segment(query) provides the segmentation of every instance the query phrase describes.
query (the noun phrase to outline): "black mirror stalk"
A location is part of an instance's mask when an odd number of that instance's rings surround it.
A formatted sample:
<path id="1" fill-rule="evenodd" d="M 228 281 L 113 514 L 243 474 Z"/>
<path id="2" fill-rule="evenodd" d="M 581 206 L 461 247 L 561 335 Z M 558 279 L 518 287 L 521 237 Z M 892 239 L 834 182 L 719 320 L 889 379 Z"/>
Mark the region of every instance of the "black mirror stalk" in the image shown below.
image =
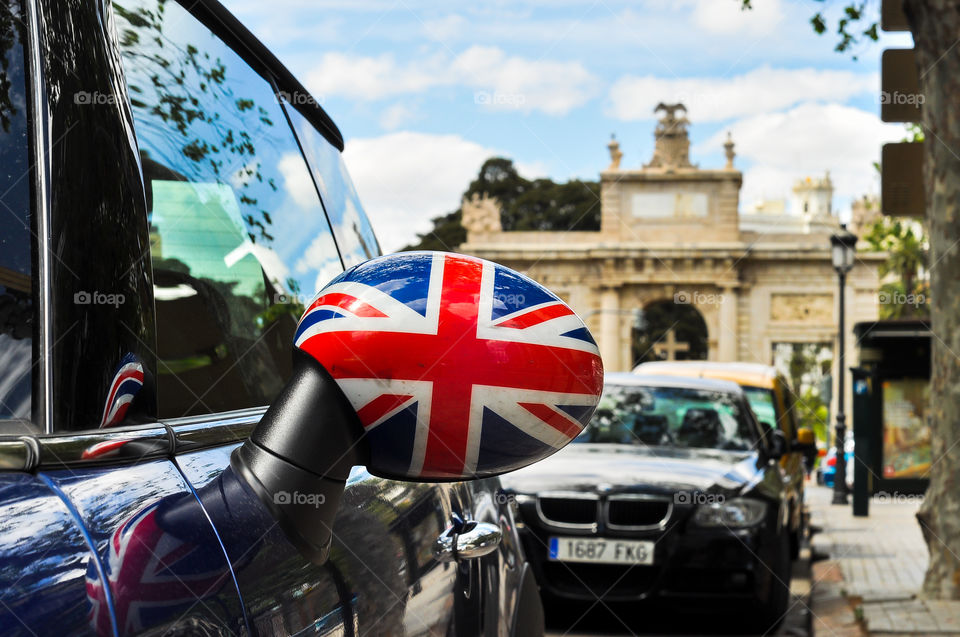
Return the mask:
<path id="1" fill-rule="evenodd" d="M 312 357 L 295 348 L 293 374 L 281 393 L 264 415 L 250 438 L 231 455 L 231 467 L 247 483 L 273 515 L 292 543 L 311 561 L 321 564 L 327 559 L 332 538 L 332 524 L 352 466 L 366 463 L 365 445 L 361 442 L 362 428 L 353 408 L 329 373 Z"/>

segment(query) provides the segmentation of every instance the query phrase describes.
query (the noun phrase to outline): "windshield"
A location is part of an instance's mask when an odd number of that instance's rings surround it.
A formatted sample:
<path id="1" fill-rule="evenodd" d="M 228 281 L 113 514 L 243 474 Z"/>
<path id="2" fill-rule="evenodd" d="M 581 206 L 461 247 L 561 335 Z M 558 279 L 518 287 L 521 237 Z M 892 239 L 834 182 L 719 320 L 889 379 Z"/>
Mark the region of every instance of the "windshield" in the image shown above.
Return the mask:
<path id="1" fill-rule="evenodd" d="M 766 423 L 775 428 L 778 426 L 778 419 L 776 413 L 774 394 L 772 390 L 755 387 L 743 387 L 744 392 L 751 408 L 755 414 L 758 421 Z"/>
<path id="2" fill-rule="evenodd" d="M 757 430 L 743 412 L 739 398 L 735 394 L 689 388 L 672 387 L 607 385 L 593 418 L 586 429 L 573 441 L 580 443 L 606 443 L 730 450 L 750 450 L 757 440 Z"/>

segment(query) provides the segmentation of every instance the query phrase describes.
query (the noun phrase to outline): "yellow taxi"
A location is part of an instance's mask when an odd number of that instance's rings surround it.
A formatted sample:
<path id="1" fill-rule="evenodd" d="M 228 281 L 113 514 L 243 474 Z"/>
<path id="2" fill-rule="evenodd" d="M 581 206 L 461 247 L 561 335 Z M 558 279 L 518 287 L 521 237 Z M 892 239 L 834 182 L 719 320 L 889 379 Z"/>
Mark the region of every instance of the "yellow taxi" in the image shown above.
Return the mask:
<path id="1" fill-rule="evenodd" d="M 787 442 L 787 451 L 781 459 L 781 465 L 786 475 L 790 497 L 790 510 L 791 552 L 794 559 L 798 556 L 801 542 L 805 531 L 804 490 L 805 477 L 804 456 L 813 457 L 816 453 L 816 445 L 813 432 L 810 428 L 798 427 L 794 408 L 795 398 L 787 380 L 773 366 L 753 363 L 692 361 L 664 361 L 642 363 L 632 371 L 637 374 L 697 377 L 732 381 L 741 386 L 759 422 L 781 429 Z"/>

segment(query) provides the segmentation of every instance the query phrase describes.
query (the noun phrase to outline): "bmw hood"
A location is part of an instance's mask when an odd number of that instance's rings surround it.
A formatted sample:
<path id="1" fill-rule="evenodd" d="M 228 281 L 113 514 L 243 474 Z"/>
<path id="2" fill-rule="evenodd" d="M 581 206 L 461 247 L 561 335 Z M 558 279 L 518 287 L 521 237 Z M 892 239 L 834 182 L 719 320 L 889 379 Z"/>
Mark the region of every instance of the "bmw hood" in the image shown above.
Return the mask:
<path id="1" fill-rule="evenodd" d="M 501 480 L 504 488 L 519 494 L 533 494 L 548 491 L 560 491 L 594 493 L 637 492 L 650 493 L 674 493 L 679 491 L 702 492 L 715 491 L 738 492 L 762 478 L 762 472 L 757 469 L 757 452 L 736 452 L 705 449 L 688 449 L 664 447 L 640 447 L 632 445 L 575 443 L 546 459 L 522 469 L 502 475 Z"/>

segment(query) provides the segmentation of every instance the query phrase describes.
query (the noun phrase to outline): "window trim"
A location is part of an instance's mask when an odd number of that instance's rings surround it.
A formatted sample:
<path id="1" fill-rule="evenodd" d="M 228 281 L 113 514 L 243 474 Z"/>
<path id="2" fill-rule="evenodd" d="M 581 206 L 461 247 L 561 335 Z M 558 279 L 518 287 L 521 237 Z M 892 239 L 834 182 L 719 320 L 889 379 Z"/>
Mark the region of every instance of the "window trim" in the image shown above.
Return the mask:
<path id="1" fill-rule="evenodd" d="M 193 416 L 133 426 L 42 435 L 0 436 L 0 472 L 14 471 L 18 472 L 82 467 L 135 465 L 141 462 L 162 459 L 172 459 L 183 453 L 241 443 L 248 438 L 268 407 L 257 407 L 200 416 Z M 94 452 L 99 449 L 106 450 L 101 456 Z M 125 453 L 124 448 L 131 450 Z"/>
<path id="2" fill-rule="evenodd" d="M 26 71 L 28 75 L 29 113 L 28 135 L 33 169 L 33 201 L 35 205 L 33 215 L 36 220 L 37 251 L 36 274 L 38 290 L 36 325 L 37 329 L 38 373 L 39 387 L 33 388 L 32 403 L 36 420 L 35 425 L 42 431 L 49 434 L 53 432 L 52 414 L 53 410 L 53 350 L 55 345 L 52 341 L 52 265 L 48 256 L 52 254 L 50 242 L 50 186 L 47 162 L 49 143 L 48 112 L 40 48 L 39 8 L 36 0 L 24 0 L 27 16 Z"/>

